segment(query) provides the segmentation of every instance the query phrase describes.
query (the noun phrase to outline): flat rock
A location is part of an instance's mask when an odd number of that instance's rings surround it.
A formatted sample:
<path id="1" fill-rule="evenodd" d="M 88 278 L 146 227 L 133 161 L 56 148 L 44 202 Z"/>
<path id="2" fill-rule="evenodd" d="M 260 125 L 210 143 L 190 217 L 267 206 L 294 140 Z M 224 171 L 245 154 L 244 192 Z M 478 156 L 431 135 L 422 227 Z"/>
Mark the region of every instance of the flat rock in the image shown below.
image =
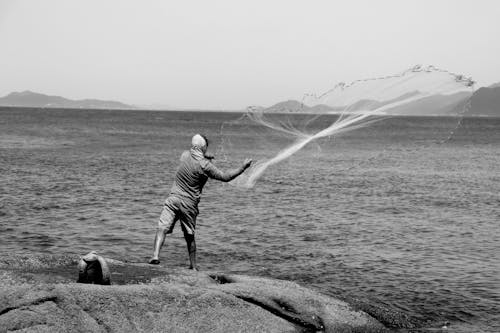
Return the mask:
<path id="1" fill-rule="evenodd" d="M 77 264 L 78 258 L 57 256 L 0 258 L 0 332 L 16 331 L 25 332 L 321 332 L 388 332 L 387 328 L 365 312 L 353 308 L 345 302 L 303 287 L 293 282 L 256 277 L 223 274 L 214 272 L 197 272 L 185 269 L 168 269 L 164 267 L 137 263 L 127 263 L 106 259 L 110 267 L 112 285 L 108 286 L 75 283 L 78 276 Z"/>

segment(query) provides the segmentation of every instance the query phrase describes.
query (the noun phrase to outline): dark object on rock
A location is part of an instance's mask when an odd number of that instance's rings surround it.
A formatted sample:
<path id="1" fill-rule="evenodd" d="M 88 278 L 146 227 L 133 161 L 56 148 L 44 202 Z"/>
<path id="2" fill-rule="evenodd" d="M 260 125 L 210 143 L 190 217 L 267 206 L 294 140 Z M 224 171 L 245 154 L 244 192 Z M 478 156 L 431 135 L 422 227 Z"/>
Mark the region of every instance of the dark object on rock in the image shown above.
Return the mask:
<path id="1" fill-rule="evenodd" d="M 107 285 L 111 285 L 110 276 L 110 271 L 108 266 L 106 262 L 102 257 L 97 255 L 96 252 L 92 251 L 80 259 L 78 264 L 79 274 L 77 282 L 80 283 Z"/>

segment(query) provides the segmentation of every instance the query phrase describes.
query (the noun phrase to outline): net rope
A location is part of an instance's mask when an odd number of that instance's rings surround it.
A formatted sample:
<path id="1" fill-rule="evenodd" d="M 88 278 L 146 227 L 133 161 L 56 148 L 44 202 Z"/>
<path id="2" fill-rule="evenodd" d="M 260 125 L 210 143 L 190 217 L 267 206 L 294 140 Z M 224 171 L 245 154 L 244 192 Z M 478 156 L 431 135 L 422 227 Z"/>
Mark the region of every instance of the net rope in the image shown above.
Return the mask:
<path id="1" fill-rule="evenodd" d="M 454 123 L 449 129 L 443 129 L 438 139 L 426 141 L 419 149 L 425 149 L 432 145 L 445 143 L 451 140 L 462 123 L 464 117 L 470 109 L 470 98 L 473 92 L 474 81 L 469 77 L 432 66 L 416 65 L 398 74 L 357 80 L 348 83 L 340 82 L 332 88 L 321 94 L 304 94 L 301 100 L 300 110 L 312 107 L 329 107 L 328 111 L 310 113 L 300 128 L 292 122 L 291 118 L 279 119 L 272 118 L 272 114 L 287 113 L 287 109 L 280 109 L 267 112 L 258 107 L 250 106 L 240 118 L 222 124 L 219 131 L 221 139 L 217 152 L 218 156 L 222 156 L 222 161 L 227 161 L 230 155 L 224 148 L 231 143 L 225 137 L 225 127 L 232 124 L 241 124 L 245 122 L 262 126 L 285 137 L 291 138 L 291 142 L 274 155 L 257 161 L 244 177 L 232 184 L 240 187 L 251 188 L 268 168 L 283 161 L 317 140 L 321 138 L 335 138 L 347 132 L 357 130 L 394 116 L 400 116 L 399 111 L 412 103 L 419 102 L 437 95 L 450 95 L 466 92 L 470 95 L 459 109 L 453 114 L 449 115 Z M 315 131 L 308 130 L 309 125 L 325 114 L 327 115 L 336 114 L 338 118 L 327 126 Z M 385 146 L 379 153 L 359 163 L 355 163 L 343 171 L 347 172 L 363 164 L 370 163 L 385 153 Z M 418 112 L 406 116 L 420 116 Z"/>

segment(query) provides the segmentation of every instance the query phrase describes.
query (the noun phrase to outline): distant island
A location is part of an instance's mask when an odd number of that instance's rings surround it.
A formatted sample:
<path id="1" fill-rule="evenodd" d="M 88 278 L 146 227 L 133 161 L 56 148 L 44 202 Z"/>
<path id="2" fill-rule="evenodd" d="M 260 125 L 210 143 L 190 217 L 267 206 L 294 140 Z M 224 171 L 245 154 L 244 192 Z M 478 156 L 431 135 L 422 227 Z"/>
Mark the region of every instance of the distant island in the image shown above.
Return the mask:
<path id="1" fill-rule="evenodd" d="M 491 116 L 500 117 L 500 83 L 498 83 L 489 87 L 483 87 L 474 92 L 471 101 L 471 114 L 475 115 L 484 116 Z"/>
<path id="2" fill-rule="evenodd" d="M 500 117 L 500 82 L 487 87 L 482 87 L 475 91 L 471 97 L 469 93 L 460 93 L 449 95 L 435 95 L 412 102 L 391 110 L 391 114 L 410 115 L 414 114 L 423 115 L 450 115 L 457 114 L 470 99 L 472 108 L 467 112 L 467 116 Z M 128 105 L 121 102 L 93 99 L 72 100 L 59 96 L 52 96 L 29 91 L 13 92 L 0 99 L 0 106 L 46 108 L 105 109 L 125 109 L 148 110 L 161 108 L 149 106 L 144 107 Z M 308 106 L 296 100 L 288 100 L 266 107 L 257 106 L 252 108 L 261 111 L 279 113 L 319 113 L 341 111 L 345 111 L 345 106 L 336 106 L 322 105 Z M 348 107 L 351 111 L 371 109 L 393 102 L 406 96 L 404 95 L 390 101 L 361 100 Z M 183 110 L 182 108 L 165 107 L 160 109 L 168 109 Z"/>
<path id="3" fill-rule="evenodd" d="M 60 96 L 52 96 L 30 91 L 25 91 L 21 92 L 13 92 L 5 96 L 0 98 L 0 106 L 25 107 L 48 108 L 70 108 L 93 109 L 136 109 L 136 107 L 116 101 L 110 101 L 94 99 L 71 100 Z"/>
<path id="4" fill-rule="evenodd" d="M 481 87 L 472 94 L 472 98 L 469 93 L 460 93 L 449 95 L 436 95 L 428 97 L 412 102 L 391 110 L 391 114 L 410 115 L 414 114 L 423 115 L 450 115 L 457 114 L 468 101 L 470 97 L 471 104 L 471 108 L 467 113 L 468 116 L 500 117 L 500 83 L 486 87 Z M 265 112 L 284 113 L 314 113 L 344 111 L 347 106 L 339 106 L 335 107 L 320 104 L 313 106 L 309 106 L 296 100 L 289 100 L 277 103 L 267 108 L 259 107 L 257 108 Z M 349 106 L 350 111 L 373 109 L 398 99 L 388 101 L 361 100 Z"/>

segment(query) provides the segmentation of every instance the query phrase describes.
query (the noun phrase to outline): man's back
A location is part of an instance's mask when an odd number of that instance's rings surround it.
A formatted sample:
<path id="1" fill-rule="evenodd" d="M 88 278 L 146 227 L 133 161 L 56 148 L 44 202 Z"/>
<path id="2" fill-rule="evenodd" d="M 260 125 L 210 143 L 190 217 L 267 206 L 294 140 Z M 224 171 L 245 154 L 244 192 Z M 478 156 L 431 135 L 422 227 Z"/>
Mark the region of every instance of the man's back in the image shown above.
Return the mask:
<path id="1" fill-rule="evenodd" d="M 172 188 L 170 194 L 180 196 L 188 199 L 197 204 L 200 200 L 201 194 L 204 186 L 209 178 L 210 178 L 226 182 L 230 181 L 242 173 L 250 164 L 249 162 L 236 169 L 223 172 L 216 167 L 211 161 L 204 157 L 201 157 L 192 151 L 184 151 L 180 159 L 180 164 L 177 170 Z"/>
<path id="2" fill-rule="evenodd" d="M 198 203 L 204 186 L 208 178 L 208 177 L 203 169 L 202 164 L 206 164 L 207 160 L 204 158 L 198 160 L 192 157 L 190 151 L 184 151 L 181 156 L 180 160 L 180 164 L 176 172 L 173 186 L 170 193 L 185 198 L 191 199 L 194 203 Z"/>

